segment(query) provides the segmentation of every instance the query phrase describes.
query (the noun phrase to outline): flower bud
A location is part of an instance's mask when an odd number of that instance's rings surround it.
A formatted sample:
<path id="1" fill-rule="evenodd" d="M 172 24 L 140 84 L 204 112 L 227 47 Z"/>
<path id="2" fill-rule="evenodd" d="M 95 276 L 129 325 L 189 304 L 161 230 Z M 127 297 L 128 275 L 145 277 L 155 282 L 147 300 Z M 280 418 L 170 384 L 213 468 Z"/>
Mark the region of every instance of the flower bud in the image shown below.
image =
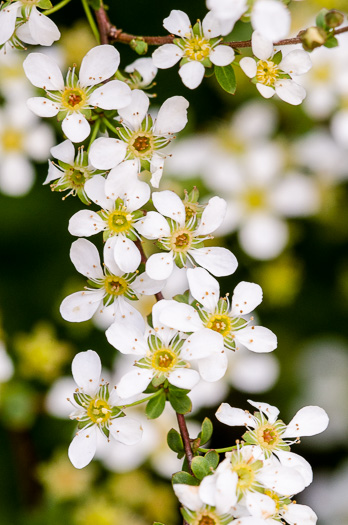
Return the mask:
<path id="1" fill-rule="evenodd" d="M 139 38 L 131 40 L 130 45 L 130 46 L 137 54 L 142 55 L 146 54 L 148 50 L 148 45 L 142 38 Z"/>
<path id="2" fill-rule="evenodd" d="M 325 21 L 326 25 L 330 28 L 335 28 L 341 25 L 344 21 L 344 14 L 336 10 L 331 10 L 326 13 L 325 17 Z"/>
<path id="3" fill-rule="evenodd" d="M 313 26 L 303 31 L 299 34 L 303 47 L 306 51 L 310 51 L 325 44 L 327 38 L 327 34 L 323 29 L 316 26 Z"/>

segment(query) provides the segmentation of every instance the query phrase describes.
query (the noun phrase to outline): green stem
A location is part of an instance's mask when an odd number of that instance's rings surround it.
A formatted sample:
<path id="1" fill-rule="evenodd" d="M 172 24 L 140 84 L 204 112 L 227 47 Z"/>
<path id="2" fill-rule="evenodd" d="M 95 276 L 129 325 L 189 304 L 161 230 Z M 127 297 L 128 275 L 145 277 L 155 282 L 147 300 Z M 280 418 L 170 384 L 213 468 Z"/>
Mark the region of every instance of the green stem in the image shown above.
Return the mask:
<path id="1" fill-rule="evenodd" d="M 197 449 L 199 452 L 206 453 L 211 451 L 212 450 L 213 450 L 218 453 L 222 453 L 231 451 L 236 449 L 238 447 L 234 446 L 230 446 L 232 447 L 228 447 L 219 449 L 208 449 L 200 447 Z"/>
<path id="2" fill-rule="evenodd" d="M 89 6 L 87 0 L 81 0 L 88 21 L 90 25 L 92 31 L 96 39 L 98 44 L 100 44 L 100 37 L 98 29 L 93 17 Z"/>
<path id="3" fill-rule="evenodd" d="M 112 131 L 118 136 L 119 136 L 118 130 L 104 117 L 102 118 L 103 122 L 105 125 L 107 127 Z"/>
<path id="4" fill-rule="evenodd" d="M 53 7 L 49 9 L 42 12 L 42 14 L 47 15 L 53 14 L 62 8 L 70 2 L 72 0 L 63 0 L 57 4 Z"/>
<path id="5" fill-rule="evenodd" d="M 87 153 L 89 152 L 90 148 L 98 133 L 100 125 L 100 119 L 97 119 L 95 123 L 93 129 L 90 139 L 89 144 L 87 149 Z"/>
<path id="6" fill-rule="evenodd" d="M 159 389 L 158 391 L 151 395 L 147 397 L 137 401 L 130 404 L 124 405 L 120 407 L 118 407 L 124 409 L 129 407 L 138 405 L 148 401 L 153 398 L 159 395 L 162 391 L 162 389 Z"/>

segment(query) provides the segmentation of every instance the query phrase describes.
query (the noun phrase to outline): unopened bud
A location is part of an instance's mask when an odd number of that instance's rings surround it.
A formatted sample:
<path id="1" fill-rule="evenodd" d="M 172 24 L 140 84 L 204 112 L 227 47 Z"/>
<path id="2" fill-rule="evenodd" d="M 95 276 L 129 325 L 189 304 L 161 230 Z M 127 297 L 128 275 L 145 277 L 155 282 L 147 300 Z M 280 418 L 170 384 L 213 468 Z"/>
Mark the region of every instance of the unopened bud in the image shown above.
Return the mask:
<path id="1" fill-rule="evenodd" d="M 313 26 L 303 31 L 299 34 L 303 47 L 307 51 L 311 51 L 316 48 L 324 45 L 327 39 L 327 35 L 324 30 L 316 26 Z"/>
<path id="2" fill-rule="evenodd" d="M 330 28 L 335 28 L 341 25 L 344 21 L 344 14 L 336 10 L 331 10 L 326 13 L 325 17 L 325 21 L 326 25 Z"/>
<path id="3" fill-rule="evenodd" d="M 148 50 L 148 45 L 143 39 L 139 37 L 139 38 L 131 40 L 130 45 L 130 46 L 137 54 L 142 55 L 146 54 Z"/>

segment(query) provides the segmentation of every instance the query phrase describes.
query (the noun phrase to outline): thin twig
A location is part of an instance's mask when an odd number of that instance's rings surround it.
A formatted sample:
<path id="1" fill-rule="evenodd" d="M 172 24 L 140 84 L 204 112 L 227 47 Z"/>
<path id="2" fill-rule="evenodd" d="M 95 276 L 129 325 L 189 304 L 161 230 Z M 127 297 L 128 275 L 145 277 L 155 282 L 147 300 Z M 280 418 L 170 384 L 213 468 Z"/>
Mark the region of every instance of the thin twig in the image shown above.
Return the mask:
<path id="1" fill-rule="evenodd" d="M 176 413 L 177 418 L 181 436 L 183 440 L 184 448 L 186 457 L 188 462 L 190 473 L 192 473 L 191 469 L 191 465 L 193 458 L 193 454 L 191 446 L 191 444 L 187 427 L 185 418 L 183 414 Z"/>

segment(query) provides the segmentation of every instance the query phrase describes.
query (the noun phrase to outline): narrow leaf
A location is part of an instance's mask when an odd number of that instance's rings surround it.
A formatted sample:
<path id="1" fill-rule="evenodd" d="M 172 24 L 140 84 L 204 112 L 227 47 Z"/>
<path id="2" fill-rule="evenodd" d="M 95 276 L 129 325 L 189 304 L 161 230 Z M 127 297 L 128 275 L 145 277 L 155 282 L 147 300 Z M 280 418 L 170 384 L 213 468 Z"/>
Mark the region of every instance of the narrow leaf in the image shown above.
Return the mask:
<path id="1" fill-rule="evenodd" d="M 227 92 L 231 94 L 234 94 L 236 90 L 236 80 L 234 70 L 231 64 L 227 66 L 214 66 L 214 70 L 216 78 L 221 87 Z"/>

